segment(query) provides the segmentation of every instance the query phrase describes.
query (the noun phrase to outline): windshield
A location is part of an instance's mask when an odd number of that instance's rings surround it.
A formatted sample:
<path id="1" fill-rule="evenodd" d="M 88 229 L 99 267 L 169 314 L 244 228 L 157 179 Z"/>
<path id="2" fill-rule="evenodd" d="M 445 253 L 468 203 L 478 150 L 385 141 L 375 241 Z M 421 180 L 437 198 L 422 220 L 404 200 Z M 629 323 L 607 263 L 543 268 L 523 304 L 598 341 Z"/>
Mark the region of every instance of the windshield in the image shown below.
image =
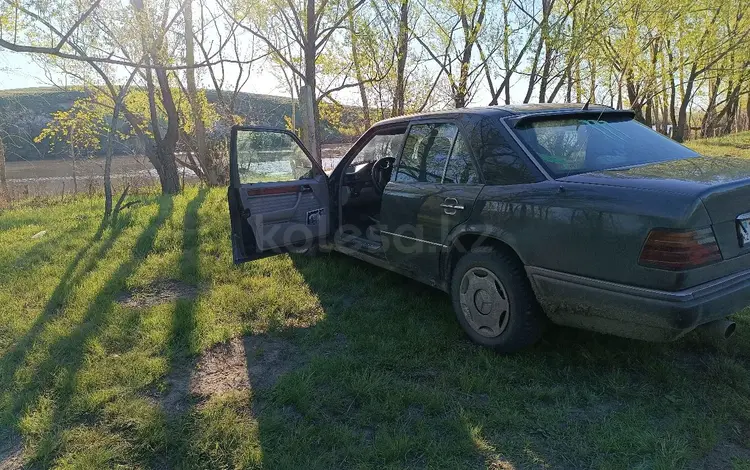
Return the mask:
<path id="1" fill-rule="evenodd" d="M 605 117 L 598 119 L 571 118 L 534 121 L 521 124 L 514 130 L 526 146 L 540 161 L 554 177 L 641 164 L 694 157 L 698 154 L 630 118 L 618 117 Z"/>

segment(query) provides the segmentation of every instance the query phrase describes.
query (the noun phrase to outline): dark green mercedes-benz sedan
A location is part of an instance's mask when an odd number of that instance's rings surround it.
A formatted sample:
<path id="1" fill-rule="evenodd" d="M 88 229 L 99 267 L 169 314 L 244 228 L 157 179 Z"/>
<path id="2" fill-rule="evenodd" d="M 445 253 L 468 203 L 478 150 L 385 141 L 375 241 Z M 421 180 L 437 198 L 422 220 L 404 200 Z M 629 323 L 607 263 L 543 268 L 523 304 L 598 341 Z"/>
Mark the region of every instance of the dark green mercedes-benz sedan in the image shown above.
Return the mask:
<path id="1" fill-rule="evenodd" d="M 716 336 L 730 337 L 735 324 L 725 318 L 750 304 L 750 162 L 741 159 L 704 157 L 636 122 L 631 111 L 584 105 L 528 105 L 463 109 L 394 118 L 380 122 L 367 131 L 341 159 L 333 171 L 327 174 L 293 134 L 284 130 L 241 126 L 232 129 L 229 199 L 234 260 L 239 263 L 290 251 L 336 250 L 427 283 L 449 293 L 459 322 L 475 342 L 509 353 L 538 341 L 548 321 L 627 337 L 650 340 L 673 340 L 699 327 Z"/>

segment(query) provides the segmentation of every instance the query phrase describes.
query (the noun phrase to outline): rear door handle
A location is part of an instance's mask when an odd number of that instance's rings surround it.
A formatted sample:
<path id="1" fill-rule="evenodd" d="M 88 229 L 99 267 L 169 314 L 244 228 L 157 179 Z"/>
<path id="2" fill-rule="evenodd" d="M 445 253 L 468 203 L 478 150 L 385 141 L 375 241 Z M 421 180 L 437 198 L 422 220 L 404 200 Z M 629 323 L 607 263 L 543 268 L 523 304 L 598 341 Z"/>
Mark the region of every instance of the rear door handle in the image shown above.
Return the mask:
<path id="1" fill-rule="evenodd" d="M 442 207 L 445 214 L 448 215 L 455 215 L 458 210 L 464 210 L 464 206 L 459 204 L 456 198 L 449 197 L 444 200 L 440 207 Z"/>

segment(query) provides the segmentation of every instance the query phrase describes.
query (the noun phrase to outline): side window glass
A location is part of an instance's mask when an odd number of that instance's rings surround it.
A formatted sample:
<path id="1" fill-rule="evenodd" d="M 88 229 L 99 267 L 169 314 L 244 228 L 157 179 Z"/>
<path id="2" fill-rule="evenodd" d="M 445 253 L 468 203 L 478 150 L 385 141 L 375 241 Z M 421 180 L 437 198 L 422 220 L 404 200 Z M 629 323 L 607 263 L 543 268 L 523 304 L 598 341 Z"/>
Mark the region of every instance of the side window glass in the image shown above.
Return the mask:
<path id="1" fill-rule="evenodd" d="M 467 142 L 461 134 L 458 134 L 453 149 L 450 159 L 446 168 L 445 177 L 442 183 L 467 184 L 478 183 L 478 176 L 471 157 L 471 153 Z"/>
<path id="2" fill-rule="evenodd" d="M 374 135 L 371 139 L 357 154 L 352 163 L 354 165 L 372 162 L 385 157 L 392 157 L 396 158 L 400 149 L 405 130 L 398 132 L 388 133 Z"/>
<path id="3" fill-rule="evenodd" d="M 457 133 L 457 127 L 452 124 L 426 124 L 412 126 L 407 138 L 404 149 L 395 178 L 397 182 L 418 182 L 441 183 L 443 172 L 450 153 L 452 143 Z"/>
<path id="4" fill-rule="evenodd" d="M 499 118 L 484 118 L 469 130 L 469 139 L 475 146 L 477 160 L 486 184 L 495 185 L 503 185 L 522 184 L 544 180 L 543 176 L 530 161 L 520 153 L 520 149 L 514 149 L 510 143 L 510 138 L 504 130 Z"/>
<path id="5" fill-rule="evenodd" d="M 314 177 L 317 173 L 310 160 L 294 138 L 287 133 L 262 130 L 240 129 L 237 133 L 236 144 L 237 162 L 240 184 L 247 184 L 267 182 L 279 182 L 310 178 Z"/>

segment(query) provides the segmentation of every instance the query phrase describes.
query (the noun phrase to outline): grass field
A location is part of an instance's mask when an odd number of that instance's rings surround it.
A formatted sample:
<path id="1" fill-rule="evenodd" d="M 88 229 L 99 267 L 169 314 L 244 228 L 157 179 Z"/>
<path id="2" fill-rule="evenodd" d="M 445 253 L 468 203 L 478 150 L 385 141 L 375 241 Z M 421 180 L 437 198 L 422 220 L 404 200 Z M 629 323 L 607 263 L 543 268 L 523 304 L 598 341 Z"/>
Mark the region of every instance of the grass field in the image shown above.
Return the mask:
<path id="1" fill-rule="evenodd" d="M 750 158 L 750 132 L 745 132 L 728 135 L 723 137 L 708 139 L 697 140 L 688 142 L 688 146 L 705 155 L 728 155 L 737 156 L 745 158 Z"/>
<path id="2" fill-rule="evenodd" d="M 280 256 L 236 267 L 232 265 L 224 191 L 191 189 L 176 197 L 142 197 L 145 203 L 128 208 L 112 226 L 98 231 L 101 199 L 83 198 L 67 203 L 25 204 L 0 213 L 0 469 L 33 468 L 495 468 L 750 468 L 750 314 L 737 314 L 738 333 L 726 343 L 712 344 L 693 335 L 672 344 L 651 344 L 562 328 L 553 329 L 536 348 L 510 356 L 501 356 L 471 344 L 460 330 L 444 294 L 375 267 L 336 254 L 315 258 Z"/>

